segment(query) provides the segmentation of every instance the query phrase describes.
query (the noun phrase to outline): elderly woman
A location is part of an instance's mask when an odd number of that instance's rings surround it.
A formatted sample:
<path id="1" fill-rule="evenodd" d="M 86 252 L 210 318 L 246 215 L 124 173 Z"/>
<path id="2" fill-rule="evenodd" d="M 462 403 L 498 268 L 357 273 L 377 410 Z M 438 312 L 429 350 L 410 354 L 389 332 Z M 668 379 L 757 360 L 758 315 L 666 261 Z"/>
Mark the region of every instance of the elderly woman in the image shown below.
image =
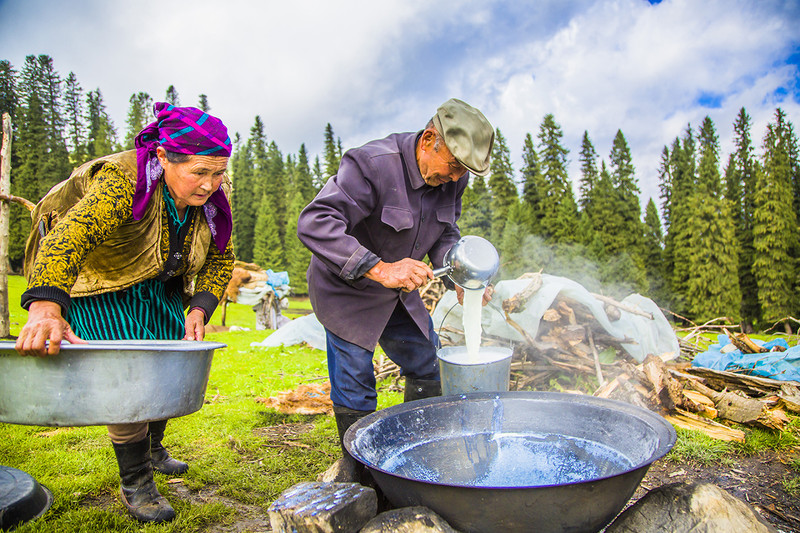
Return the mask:
<path id="1" fill-rule="evenodd" d="M 91 161 L 75 170 L 69 178 L 49 191 L 33 213 L 33 231 L 27 244 L 25 269 L 29 287 L 22 296 L 22 305 L 30 313 L 15 346 L 20 354 L 43 357 L 57 355 L 63 339 L 72 343 L 106 339 L 172 339 L 203 340 L 207 321 L 212 315 L 231 276 L 234 260 L 231 238 L 230 181 L 225 173 L 232 146 L 223 122 L 197 109 L 157 103 L 154 108 L 157 119 L 140 132 L 135 141 L 136 149 Z M 162 443 L 167 420 L 109 426 L 108 430 L 120 469 L 122 502 L 135 518 L 144 522 L 164 522 L 176 516 L 171 506 L 158 492 L 153 479 L 153 469 L 172 475 L 185 472 L 189 465 L 171 458 Z"/>

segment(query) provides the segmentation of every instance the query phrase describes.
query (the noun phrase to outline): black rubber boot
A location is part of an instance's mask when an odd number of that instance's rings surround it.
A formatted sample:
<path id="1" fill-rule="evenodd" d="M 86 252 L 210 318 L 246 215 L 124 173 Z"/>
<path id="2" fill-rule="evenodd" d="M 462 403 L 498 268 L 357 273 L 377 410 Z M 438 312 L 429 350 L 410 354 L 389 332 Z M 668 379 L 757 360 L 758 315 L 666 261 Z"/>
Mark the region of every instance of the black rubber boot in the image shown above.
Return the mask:
<path id="1" fill-rule="evenodd" d="M 334 413 L 337 425 L 339 441 L 343 456 L 343 468 L 354 472 L 354 480 L 363 484 L 371 479 L 363 464 L 355 460 L 347 451 L 344 446 L 343 441 L 346 431 L 354 422 L 375 411 L 362 411 L 334 405 Z"/>
<path id="2" fill-rule="evenodd" d="M 421 399 L 438 396 L 441 396 L 442 392 L 441 387 L 441 381 L 437 380 L 424 380 L 407 377 L 406 376 L 405 381 L 404 402 L 408 402 Z"/>
<path id="3" fill-rule="evenodd" d="M 177 460 L 171 457 L 167 450 L 163 447 L 162 442 L 164 435 L 165 428 L 167 424 L 167 420 L 162 420 L 149 423 L 149 433 L 151 441 L 150 452 L 152 461 L 153 469 L 159 472 L 169 475 L 177 475 L 185 473 L 190 468 L 188 464 Z"/>
<path id="4" fill-rule="evenodd" d="M 138 442 L 122 444 L 113 444 L 119 467 L 121 482 L 121 495 L 123 503 L 133 517 L 142 522 L 148 522 L 159 523 L 169 521 L 175 518 L 175 512 L 167 500 L 158 492 L 153 477 L 153 473 L 149 450 L 150 446 L 150 437 L 146 437 Z"/>

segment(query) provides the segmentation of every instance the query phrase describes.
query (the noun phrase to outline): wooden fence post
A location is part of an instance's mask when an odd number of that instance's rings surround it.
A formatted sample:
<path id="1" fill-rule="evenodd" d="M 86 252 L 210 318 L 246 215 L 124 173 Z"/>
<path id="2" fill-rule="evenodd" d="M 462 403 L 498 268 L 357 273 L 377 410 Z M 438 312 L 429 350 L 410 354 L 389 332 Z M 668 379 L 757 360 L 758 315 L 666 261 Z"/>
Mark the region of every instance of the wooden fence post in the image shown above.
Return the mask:
<path id="1" fill-rule="evenodd" d="M 0 338 L 8 337 L 10 332 L 9 298 L 8 289 L 8 273 L 9 267 L 8 258 L 9 246 L 10 214 L 11 202 L 4 200 L 0 200 Z M 10 196 L 10 169 L 11 139 L 11 119 L 9 113 L 3 113 L 2 118 L 2 148 L 0 152 L 0 195 Z"/>

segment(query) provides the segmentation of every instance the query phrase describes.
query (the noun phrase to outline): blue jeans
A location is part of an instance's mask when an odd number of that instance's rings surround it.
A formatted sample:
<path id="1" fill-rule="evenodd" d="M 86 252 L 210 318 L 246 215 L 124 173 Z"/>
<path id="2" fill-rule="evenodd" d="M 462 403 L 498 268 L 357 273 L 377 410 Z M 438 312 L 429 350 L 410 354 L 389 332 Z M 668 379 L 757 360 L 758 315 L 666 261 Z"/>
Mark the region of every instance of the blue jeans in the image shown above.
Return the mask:
<path id="1" fill-rule="evenodd" d="M 334 405 L 362 411 L 374 411 L 377 407 L 376 383 L 372 359 L 374 352 L 344 340 L 326 329 L 327 353 L 328 366 L 331 389 L 330 397 Z M 416 379 L 439 380 L 439 365 L 436 353 L 439 343 L 431 318 L 428 319 L 429 341 L 411 318 L 401 303 L 398 303 L 379 340 L 380 345 L 388 357 L 400 367 L 402 375 Z"/>

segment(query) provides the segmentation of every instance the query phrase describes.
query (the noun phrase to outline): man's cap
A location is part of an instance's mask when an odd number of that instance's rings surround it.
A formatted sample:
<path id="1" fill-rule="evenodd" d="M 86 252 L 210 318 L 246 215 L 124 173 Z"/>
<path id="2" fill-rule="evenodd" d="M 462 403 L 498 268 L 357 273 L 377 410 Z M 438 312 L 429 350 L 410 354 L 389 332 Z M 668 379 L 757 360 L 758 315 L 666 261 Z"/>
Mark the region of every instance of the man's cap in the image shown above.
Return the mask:
<path id="1" fill-rule="evenodd" d="M 447 147 L 457 161 L 473 173 L 480 176 L 485 176 L 489 173 L 491 154 L 494 141 L 494 129 L 487 119 L 479 110 L 460 100 L 452 98 L 440 106 L 432 120 L 435 128 L 443 138 Z"/>

